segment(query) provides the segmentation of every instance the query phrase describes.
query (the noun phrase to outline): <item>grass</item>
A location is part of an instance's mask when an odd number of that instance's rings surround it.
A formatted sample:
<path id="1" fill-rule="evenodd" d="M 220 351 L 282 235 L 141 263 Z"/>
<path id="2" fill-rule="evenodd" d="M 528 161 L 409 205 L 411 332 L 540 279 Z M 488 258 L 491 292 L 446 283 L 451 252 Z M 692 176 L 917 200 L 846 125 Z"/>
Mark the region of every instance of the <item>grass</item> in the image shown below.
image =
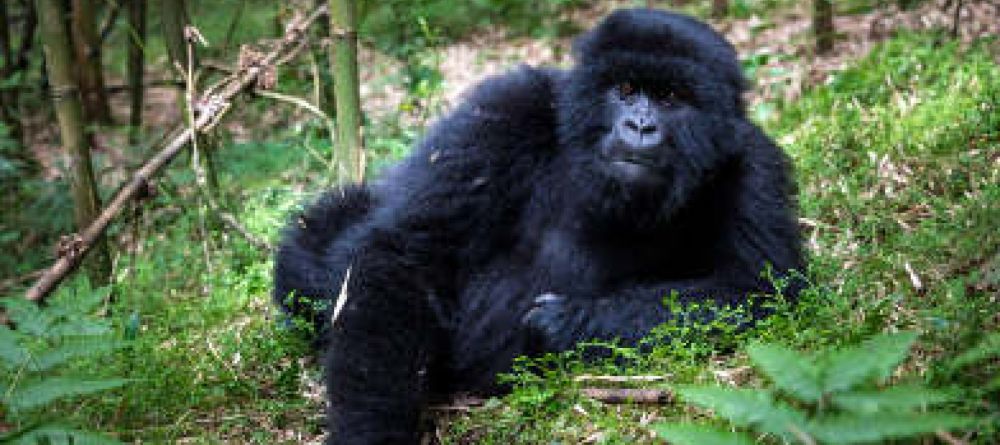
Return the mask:
<path id="1" fill-rule="evenodd" d="M 705 413 L 681 406 L 608 406 L 582 396 L 573 377 L 580 374 L 668 375 L 668 383 L 649 383 L 650 387 L 719 381 L 754 386 L 761 384 L 741 350 L 748 337 L 781 342 L 804 351 L 852 343 L 874 332 L 908 330 L 920 333 L 915 355 L 903 366 L 905 377 L 937 385 L 962 387 L 966 398 L 948 408 L 988 416 L 973 444 L 997 441 L 1000 408 L 975 387 L 997 372 L 996 363 L 949 373 L 947 363 L 999 324 L 996 318 L 998 279 L 988 271 L 1000 268 L 1000 164 L 1000 74 L 989 41 L 965 50 L 935 34 L 904 34 L 890 41 L 827 84 L 814 89 L 792 104 L 773 104 L 777 116 L 763 124 L 794 158 L 799 180 L 801 213 L 811 254 L 810 280 L 814 283 L 797 306 L 746 335 L 722 334 L 711 341 L 656 343 L 645 353 L 618 347 L 610 359 L 584 363 L 576 352 L 523 361 L 508 378 L 515 392 L 462 415 L 447 415 L 440 426 L 443 443 L 654 443 L 651 424 L 658 420 L 702 419 Z M 234 235 L 204 234 L 190 174 L 177 167 L 158 183 L 159 194 L 144 206 L 138 223 L 117 229 L 132 232 L 133 253 L 120 252 L 110 318 L 121 334 L 138 325 L 134 344 L 111 359 L 77 365 L 135 381 L 123 389 L 60 406 L 67 417 L 96 431 L 110 431 L 126 442 L 163 443 L 301 443 L 321 435 L 322 408 L 314 396 L 316 369 L 305 357 L 308 347 L 275 323 L 269 297 L 271 258 Z M 259 143 L 223 147 L 218 161 L 227 196 L 251 231 L 274 240 L 289 211 L 326 183 L 322 169 L 302 150 L 303 133 L 292 129 Z M 386 155 L 397 155 L 414 130 L 379 124 L 387 134 L 371 134 Z"/>

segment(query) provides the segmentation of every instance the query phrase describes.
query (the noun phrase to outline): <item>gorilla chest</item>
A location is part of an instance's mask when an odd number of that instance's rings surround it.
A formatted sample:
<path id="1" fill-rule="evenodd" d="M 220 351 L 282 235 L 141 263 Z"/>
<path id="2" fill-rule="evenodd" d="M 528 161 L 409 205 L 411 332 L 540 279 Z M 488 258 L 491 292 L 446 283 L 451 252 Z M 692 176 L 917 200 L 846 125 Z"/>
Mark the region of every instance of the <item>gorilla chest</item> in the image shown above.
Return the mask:
<path id="1" fill-rule="evenodd" d="M 699 240 L 691 238 L 693 234 L 683 232 L 655 234 L 606 233 L 595 239 L 584 238 L 579 235 L 559 230 L 551 230 L 543 236 L 531 268 L 547 292 L 553 292 L 592 298 L 601 298 L 624 288 L 650 283 L 693 278 L 710 273 L 711 266 L 705 253 L 710 248 L 707 243 L 696 249 Z"/>

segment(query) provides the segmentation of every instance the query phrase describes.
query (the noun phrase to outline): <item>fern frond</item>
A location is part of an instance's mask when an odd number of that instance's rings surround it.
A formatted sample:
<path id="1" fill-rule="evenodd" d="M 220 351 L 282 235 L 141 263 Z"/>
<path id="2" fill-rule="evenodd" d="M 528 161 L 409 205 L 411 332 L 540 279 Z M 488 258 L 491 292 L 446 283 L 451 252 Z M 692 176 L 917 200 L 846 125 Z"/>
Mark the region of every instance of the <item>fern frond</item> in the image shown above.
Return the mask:
<path id="1" fill-rule="evenodd" d="M 41 406 L 56 400 L 69 397 L 94 393 L 119 387 L 129 382 L 128 379 L 85 380 L 68 377 L 50 377 L 52 378 L 37 379 L 19 383 L 3 395 L 2 403 L 13 410 L 25 410 Z"/>
<path id="2" fill-rule="evenodd" d="M 916 333 L 910 332 L 903 332 L 894 334 L 884 334 L 876 336 L 864 342 L 860 345 L 846 348 L 827 355 L 823 369 L 823 393 L 830 393 L 846 390 L 873 379 L 884 379 L 889 376 L 894 368 L 907 357 L 910 347 L 916 339 Z"/>
<path id="3" fill-rule="evenodd" d="M 754 445 L 756 442 L 749 436 L 741 433 L 718 430 L 708 426 L 689 424 L 661 424 L 654 428 L 659 435 L 671 444 L 678 445 Z"/>
<path id="4" fill-rule="evenodd" d="M 110 324 L 107 320 L 79 318 L 61 321 L 52 325 L 43 337 L 56 339 L 70 337 L 82 337 L 105 336 L 113 333 Z"/>
<path id="5" fill-rule="evenodd" d="M 7 438 L 0 438 L 0 443 L 9 443 L 13 445 L 36 445 L 44 443 L 55 444 L 94 445 L 120 445 L 124 443 L 107 436 L 79 430 L 61 424 L 47 423 L 18 432 L 15 437 Z"/>
<path id="6" fill-rule="evenodd" d="M 13 370 L 18 369 L 26 364 L 31 358 L 29 351 L 20 344 L 19 338 L 18 334 L 6 327 L 0 326 L 0 366 L 9 370 Z"/>
<path id="7" fill-rule="evenodd" d="M 794 351 L 779 345 L 758 343 L 748 346 L 748 352 L 751 359 L 775 384 L 778 388 L 803 401 L 812 402 L 818 401 L 822 395 L 822 390 L 819 379 L 819 370 L 811 363 L 810 359 Z"/>
<path id="8" fill-rule="evenodd" d="M 33 337 L 44 337 L 47 333 L 54 320 L 47 312 L 43 310 L 35 303 L 25 299 L 15 298 L 0 299 L 0 304 L 6 312 L 8 317 L 17 327 L 19 333 L 25 335 Z"/>
<path id="9" fill-rule="evenodd" d="M 971 426 L 977 421 L 973 418 L 949 414 L 919 413 L 882 413 L 874 415 L 848 415 L 830 416 L 812 421 L 805 431 L 821 442 L 832 444 L 853 444 L 875 442 L 890 439 L 911 437 L 935 432 L 941 430 L 945 431 L 959 429 Z"/>
<path id="10" fill-rule="evenodd" d="M 31 362 L 29 368 L 33 371 L 45 371 L 76 358 L 107 354 L 128 345 L 128 342 L 114 340 L 103 336 L 95 338 L 82 338 L 66 342 L 40 354 Z"/>
<path id="11" fill-rule="evenodd" d="M 873 413 L 881 411 L 905 411 L 951 401 L 957 398 L 957 394 L 941 391 L 933 390 L 917 386 L 895 386 L 879 391 L 860 391 L 839 393 L 832 396 L 830 401 L 836 406 L 845 410 L 861 413 Z"/>
<path id="12" fill-rule="evenodd" d="M 806 416 L 802 413 L 787 405 L 775 401 L 768 392 L 761 390 L 737 389 L 730 389 L 715 387 L 690 387 L 677 390 L 684 400 L 693 404 L 709 409 L 738 426 L 754 426 L 763 432 L 789 437 L 792 427 L 801 429 L 806 423 Z"/>

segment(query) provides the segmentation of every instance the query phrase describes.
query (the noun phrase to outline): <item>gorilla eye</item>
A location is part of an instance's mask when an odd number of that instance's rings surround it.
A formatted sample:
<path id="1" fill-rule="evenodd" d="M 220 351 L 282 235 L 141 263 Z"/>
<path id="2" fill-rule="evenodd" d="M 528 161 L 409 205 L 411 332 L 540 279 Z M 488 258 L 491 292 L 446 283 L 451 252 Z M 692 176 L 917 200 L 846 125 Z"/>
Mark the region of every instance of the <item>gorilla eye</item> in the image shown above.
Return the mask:
<path id="1" fill-rule="evenodd" d="M 631 84 L 627 82 L 623 82 L 617 86 L 618 94 L 619 94 L 619 98 L 623 100 L 631 98 L 635 94 L 635 90 Z"/>

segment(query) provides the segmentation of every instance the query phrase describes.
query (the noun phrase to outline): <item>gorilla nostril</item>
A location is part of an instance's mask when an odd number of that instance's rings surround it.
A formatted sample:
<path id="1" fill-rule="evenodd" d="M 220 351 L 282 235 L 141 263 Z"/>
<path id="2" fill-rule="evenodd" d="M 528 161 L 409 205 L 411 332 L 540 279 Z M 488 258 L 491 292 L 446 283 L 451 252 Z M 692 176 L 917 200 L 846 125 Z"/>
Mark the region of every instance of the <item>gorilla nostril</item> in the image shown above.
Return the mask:
<path id="1" fill-rule="evenodd" d="M 641 133 L 642 131 L 638 123 L 631 119 L 626 119 L 624 123 L 624 126 L 629 130 Z"/>

